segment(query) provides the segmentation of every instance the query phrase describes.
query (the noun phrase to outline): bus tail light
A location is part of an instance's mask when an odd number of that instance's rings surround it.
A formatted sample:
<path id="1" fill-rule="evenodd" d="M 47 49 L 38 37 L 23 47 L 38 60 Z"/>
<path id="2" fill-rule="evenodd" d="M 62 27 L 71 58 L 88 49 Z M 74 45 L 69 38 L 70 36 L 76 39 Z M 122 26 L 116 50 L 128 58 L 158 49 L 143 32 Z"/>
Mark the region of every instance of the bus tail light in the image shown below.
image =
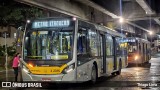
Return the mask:
<path id="1" fill-rule="evenodd" d="M 75 66 L 75 63 L 74 63 L 70 65 L 65 68 L 62 73 L 65 74 L 66 74 L 74 70 Z"/>

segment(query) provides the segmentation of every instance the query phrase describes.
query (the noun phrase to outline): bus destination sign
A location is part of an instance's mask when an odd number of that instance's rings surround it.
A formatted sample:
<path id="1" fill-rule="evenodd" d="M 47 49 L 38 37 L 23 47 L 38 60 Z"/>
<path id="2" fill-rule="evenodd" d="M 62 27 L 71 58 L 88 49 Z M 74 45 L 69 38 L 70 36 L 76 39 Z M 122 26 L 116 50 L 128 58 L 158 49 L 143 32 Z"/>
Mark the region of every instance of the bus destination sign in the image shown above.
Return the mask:
<path id="1" fill-rule="evenodd" d="M 137 41 L 133 38 L 124 38 L 119 41 L 121 42 L 135 42 Z"/>
<path id="2" fill-rule="evenodd" d="M 48 28 L 61 27 L 68 27 L 70 24 L 70 20 L 47 20 L 49 21 L 46 20 L 44 21 L 34 21 L 32 24 L 32 28 L 36 28 L 34 29 L 39 28 Z"/>

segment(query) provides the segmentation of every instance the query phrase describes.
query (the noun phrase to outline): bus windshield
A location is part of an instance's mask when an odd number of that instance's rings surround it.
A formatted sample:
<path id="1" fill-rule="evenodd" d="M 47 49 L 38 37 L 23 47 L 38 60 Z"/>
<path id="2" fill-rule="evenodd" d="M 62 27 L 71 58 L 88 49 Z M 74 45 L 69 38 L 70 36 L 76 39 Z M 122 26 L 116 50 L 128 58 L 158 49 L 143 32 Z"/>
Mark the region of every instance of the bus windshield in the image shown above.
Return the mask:
<path id="1" fill-rule="evenodd" d="M 131 53 L 135 53 L 137 50 L 137 46 L 135 42 L 128 42 L 128 52 Z"/>
<path id="2" fill-rule="evenodd" d="M 29 30 L 27 31 L 24 40 L 24 60 L 71 60 L 72 58 L 72 51 L 73 34 L 73 30 L 63 30 L 63 28 L 59 29 L 51 30 L 33 30 L 35 31 Z"/>

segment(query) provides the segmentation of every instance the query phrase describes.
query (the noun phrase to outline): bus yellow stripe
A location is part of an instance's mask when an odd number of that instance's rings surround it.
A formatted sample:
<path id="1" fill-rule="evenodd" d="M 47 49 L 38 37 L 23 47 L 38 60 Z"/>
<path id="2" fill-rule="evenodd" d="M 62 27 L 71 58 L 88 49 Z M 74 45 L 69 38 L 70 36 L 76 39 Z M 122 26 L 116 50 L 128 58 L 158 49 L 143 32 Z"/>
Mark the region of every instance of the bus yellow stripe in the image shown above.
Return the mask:
<path id="1" fill-rule="evenodd" d="M 27 66 L 32 74 L 61 74 L 63 70 L 67 67 L 67 64 L 65 64 L 60 67 L 57 66 L 47 67 L 42 66 L 44 67 L 30 67 L 29 65 Z"/>

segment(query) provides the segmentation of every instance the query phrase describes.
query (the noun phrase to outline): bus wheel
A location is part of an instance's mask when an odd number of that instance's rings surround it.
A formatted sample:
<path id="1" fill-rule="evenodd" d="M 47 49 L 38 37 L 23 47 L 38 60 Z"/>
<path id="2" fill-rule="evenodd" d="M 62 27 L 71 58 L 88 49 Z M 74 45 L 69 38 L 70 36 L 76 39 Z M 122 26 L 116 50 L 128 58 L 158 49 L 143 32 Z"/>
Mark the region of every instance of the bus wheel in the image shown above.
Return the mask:
<path id="1" fill-rule="evenodd" d="M 91 75 L 91 82 L 92 84 L 96 83 L 97 79 L 97 76 L 96 71 L 97 73 L 95 65 L 93 65 Z"/>
<path id="2" fill-rule="evenodd" d="M 119 70 L 115 73 L 118 75 L 122 74 L 121 73 L 122 66 L 122 62 L 120 60 L 119 66 Z"/>

